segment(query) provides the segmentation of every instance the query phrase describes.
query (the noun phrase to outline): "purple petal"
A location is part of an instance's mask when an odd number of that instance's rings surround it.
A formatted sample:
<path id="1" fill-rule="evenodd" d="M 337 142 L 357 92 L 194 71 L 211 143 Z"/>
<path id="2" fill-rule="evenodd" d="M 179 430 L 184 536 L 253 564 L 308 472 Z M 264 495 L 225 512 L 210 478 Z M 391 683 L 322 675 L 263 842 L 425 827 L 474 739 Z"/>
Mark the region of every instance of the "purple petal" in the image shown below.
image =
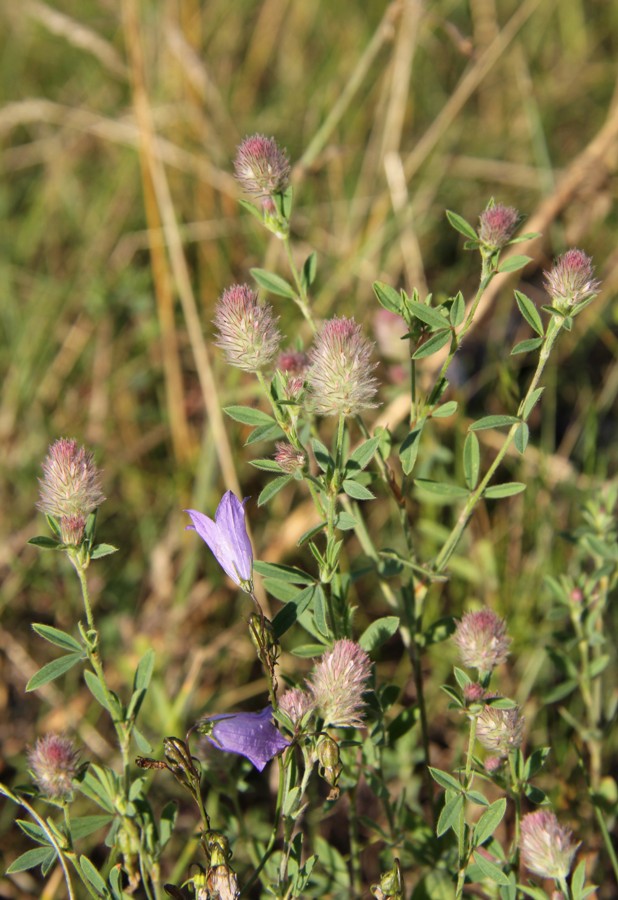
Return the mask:
<path id="1" fill-rule="evenodd" d="M 245 756 L 261 772 L 269 760 L 289 746 L 289 741 L 281 734 L 273 723 L 271 706 L 259 712 L 242 712 L 234 714 L 225 714 L 209 717 L 210 721 L 215 723 L 208 738 L 216 747 L 225 751 Z"/>
<path id="2" fill-rule="evenodd" d="M 235 581 L 250 581 L 252 576 L 253 558 L 252 548 L 246 530 L 244 508 L 245 501 L 241 502 L 231 491 L 226 491 L 216 511 L 215 520 L 219 534 L 218 538 L 220 551 L 225 557 L 236 577 L 226 570 Z M 219 560 L 225 570 L 225 565 Z"/>

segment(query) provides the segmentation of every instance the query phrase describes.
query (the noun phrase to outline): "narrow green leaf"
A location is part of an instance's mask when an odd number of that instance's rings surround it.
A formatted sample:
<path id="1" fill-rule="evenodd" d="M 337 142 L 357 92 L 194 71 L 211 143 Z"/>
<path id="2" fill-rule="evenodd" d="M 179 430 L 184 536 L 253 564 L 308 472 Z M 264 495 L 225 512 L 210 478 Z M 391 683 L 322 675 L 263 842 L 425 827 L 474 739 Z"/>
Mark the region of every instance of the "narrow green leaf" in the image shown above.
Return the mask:
<path id="1" fill-rule="evenodd" d="M 502 885 L 509 885 L 510 881 L 509 878 L 496 863 L 492 862 L 480 853 L 474 853 L 474 860 L 485 877 L 497 884 Z"/>
<path id="2" fill-rule="evenodd" d="M 167 844 L 173 832 L 179 809 L 177 801 L 172 800 L 167 803 L 162 810 L 159 828 L 159 842 L 162 849 Z"/>
<path id="3" fill-rule="evenodd" d="M 461 216 L 447 209 L 446 213 L 446 217 L 453 228 L 471 240 L 477 240 L 478 238 L 477 234 L 471 225 Z"/>
<path id="4" fill-rule="evenodd" d="M 456 631 L 456 624 L 455 619 L 451 616 L 445 616 L 432 622 L 425 630 L 424 635 L 424 646 L 428 647 L 434 644 L 442 642 L 448 639 Z"/>
<path id="5" fill-rule="evenodd" d="M 414 483 L 422 490 L 430 494 L 450 500 L 454 500 L 461 499 L 468 496 L 469 492 L 467 489 L 461 486 L 447 483 L 434 481 L 429 479 L 417 478 Z"/>
<path id="6" fill-rule="evenodd" d="M 573 900 L 581 900 L 584 891 L 586 874 L 586 862 L 584 858 L 576 868 L 571 877 L 571 889 Z"/>
<path id="7" fill-rule="evenodd" d="M 456 679 L 462 691 L 468 684 L 472 683 L 470 678 L 465 671 L 456 666 L 455 666 L 453 670 Z"/>
<path id="8" fill-rule="evenodd" d="M 395 634 L 399 626 L 400 620 L 398 616 L 384 616 L 374 621 L 368 626 L 360 637 L 358 642 L 363 649 L 369 653 L 383 644 L 391 637 Z"/>
<path id="9" fill-rule="evenodd" d="M 544 331 L 542 321 L 533 301 L 521 292 L 516 290 L 514 293 L 518 307 L 523 317 L 533 329 L 540 337 L 544 337 Z"/>
<path id="10" fill-rule="evenodd" d="M 529 436 L 529 426 L 523 421 L 518 427 L 515 433 L 514 442 L 517 449 L 522 455 L 524 453 L 528 444 Z"/>
<path id="11" fill-rule="evenodd" d="M 607 654 L 604 654 L 591 662 L 589 671 L 589 675 L 591 679 L 598 677 L 608 666 L 611 660 L 611 656 Z"/>
<path id="12" fill-rule="evenodd" d="M 153 673 L 155 661 L 155 655 L 154 650 L 150 648 L 145 653 L 139 662 L 136 669 L 134 681 L 134 690 L 147 690 Z"/>
<path id="13" fill-rule="evenodd" d="M 300 538 L 297 543 L 297 546 L 303 546 L 306 542 L 310 540 L 318 534 L 323 531 L 327 524 L 328 523 L 324 520 L 309 528 Z"/>
<path id="14" fill-rule="evenodd" d="M 264 505 L 290 482 L 294 478 L 289 475 L 283 475 L 274 479 L 264 487 L 259 496 L 257 502 L 259 507 Z"/>
<path id="15" fill-rule="evenodd" d="M 318 632 L 323 638 L 327 639 L 331 636 L 332 631 L 328 624 L 327 611 L 327 602 L 325 593 L 321 585 L 318 585 L 315 595 L 313 610 L 313 621 Z"/>
<path id="16" fill-rule="evenodd" d="M 464 475 L 467 487 L 473 491 L 477 486 L 480 468 L 480 448 L 478 439 L 474 431 L 469 431 L 464 443 L 463 454 L 463 463 Z"/>
<path id="17" fill-rule="evenodd" d="M 81 654 L 83 648 L 79 641 L 69 634 L 54 627 L 39 623 L 35 623 L 31 625 L 35 632 L 49 642 L 66 650 L 79 653 Z"/>
<path id="18" fill-rule="evenodd" d="M 250 273 L 258 285 L 270 293 L 293 300 L 297 297 L 297 293 L 292 286 L 286 280 L 279 276 L 266 270 L 259 268 L 251 268 Z"/>
<path id="19" fill-rule="evenodd" d="M 311 575 L 298 568 L 256 560 L 255 559 L 253 569 L 264 577 L 293 584 L 306 585 L 312 584 L 314 580 Z"/>
<path id="20" fill-rule="evenodd" d="M 432 778 L 442 787 L 447 790 L 452 790 L 459 794 L 462 794 L 462 786 L 458 780 L 449 773 L 433 767 L 428 767 Z"/>
<path id="21" fill-rule="evenodd" d="M 44 865 L 50 861 L 56 860 L 56 853 L 54 849 L 43 847 L 38 847 L 29 850 L 23 853 L 9 865 L 6 871 L 6 875 L 14 874 L 28 870 L 42 864 Z"/>
<path id="22" fill-rule="evenodd" d="M 73 817 L 71 820 L 71 835 L 73 843 L 86 837 L 111 823 L 114 817 L 110 815 L 86 815 L 88 816 Z"/>
<path id="23" fill-rule="evenodd" d="M 120 704 L 115 702 L 113 697 L 108 698 L 99 680 L 94 672 L 90 670 L 84 670 L 84 679 L 90 691 L 99 704 L 111 714 L 113 718 L 118 718 L 121 711 Z"/>
<path id="24" fill-rule="evenodd" d="M 487 499 L 500 499 L 516 495 L 526 490 L 526 484 L 518 482 L 509 482 L 502 484 L 489 487 L 485 490 L 483 496 Z"/>
<path id="25" fill-rule="evenodd" d="M 374 456 L 379 446 L 381 440 L 381 436 L 377 436 L 367 440 L 355 449 L 348 460 L 347 467 L 351 463 L 355 464 L 350 467 L 350 471 L 356 471 L 359 469 L 365 469 Z"/>
<path id="26" fill-rule="evenodd" d="M 329 468 L 334 469 L 335 464 L 334 461 L 325 445 L 315 438 L 313 438 L 310 443 L 317 463 L 321 470 L 325 473 Z"/>
<path id="27" fill-rule="evenodd" d="M 79 865 L 86 879 L 102 898 L 109 898 L 110 894 L 109 890 L 103 878 L 90 860 L 83 854 L 79 860 Z"/>
<path id="28" fill-rule="evenodd" d="M 547 893 L 543 889 L 536 887 L 529 886 L 518 884 L 517 889 L 523 893 L 527 897 L 531 898 L 531 900 L 547 900 Z"/>
<path id="29" fill-rule="evenodd" d="M 531 339 L 527 339 L 516 344 L 511 351 L 511 355 L 517 355 L 517 354 L 530 352 L 540 347 L 543 342 L 541 338 L 533 338 Z"/>
<path id="30" fill-rule="evenodd" d="M 531 261 L 531 257 L 523 255 L 515 255 L 508 258 L 499 264 L 497 271 L 500 273 L 505 273 L 514 272 L 522 269 Z"/>
<path id="31" fill-rule="evenodd" d="M 82 658 L 82 653 L 69 653 L 43 666 L 28 682 L 25 689 L 28 693 L 54 680 L 69 670 L 79 662 Z"/>
<path id="32" fill-rule="evenodd" d="M 540 387 L 533 391 L 531 395 L 528 398 L 523 408 L 522 417 L 525 420 L 527 420 L 532 410 L 540 398 L 544 390 L 544 387 Z"/>
<path id="33" fill-rule="evenodd" d="M 494 832 L 504 817 L 506 809 L 506 798 L 501 798 L 490 805 L 483 813 L 474 827 L 473 843 L 475 847 L 482 845 Z"/>
<path id="34" fill-rule="evenodd" d="M 306 259 L 301 272 L 301 280 L 306 291 L 315 281 L 317 270 L 317 255 L 314 250 Z"/>
<path id="35" fill-rule="evenodd" d="M 49 848 L 50 844 L 49 838 L 43 828 L 36 824 L 27 820 L 17 819 L 16 823 L 21 830 L 32 840 L 38 843 L 45 845 Z"/>
<path id="36" fill-rule="evenodd" d="M 408 310 L 418 319 L 429 326 L 433 331 L 440 330 L 447 328 L 447 333 L 450 334 L 449 323 L 448 317 L 442 314 L 438 308 L 429 306 L 426 304 L 410 299 L 407 303 Z"/>
<path id="37" fill-rule="evenodd" d="M 63 544 L 50 537 L 41 535 L 30 538 L 27 543 L 31 545 L 39 547 L 41 549 L 58 550 L 63 548 Z"/>
<path id="38" fill-rule="evenodd" d="M 272 623 L 276 637 L 279 638 L 297 621 L 299 617 L 308 607 L 313 599 L 316 589 L 316 585 L 310 585 L 302 590 L 279 611 Z"/>
<path id="39" fill-rule="evenodd" d="M 470 426 L 470 431 L 475 431 L 484 430 L 508 426 L 519 423 L 521 421 L 518 417 L 506 415 L 490 415 L 480 419 L 471 425 Z"/>
<path id="40" fill-rule="evenodd" d="M 421 420 L 412 431 L 410 431 L 402 443 L 399 452 L 399 456 L 404 474 L 409 475 L 413 469 L 417 458 L 420 440 L 426 420 Z"/>
<path id="41" fill-rule="evenodd" d="M 314 658 L 322 655 L 328 648 L 323 644 L 314 643 L 312 644 L 306 644 L 295 647 L 290 651 L 293 655 L 302 658 Z"/>
<path id="42" fill-rule="evenodd" d="M 375 495 L 367 488 L 357 482 L 350 479 L 345 479 L 342 484 L 342 487 L 345 493 L 352 498 L 358 500 L 368 500 L 375 499 Z"/>
<path id="43" fill-rule="evenodd" d="M 239 205 L 256 218 L 259 222 L 263 224 L 263 216 L 261 212 L 251 203 L 243 199 L 238 200 Z"/>
<path id="44" fill-rule="evenodd" d="M 461 291 L 454 298 L 449 311 L 449 317 L 452 327 L 458 327 L 463 322 L 465 314 L 465 301 Z"/>
<path id="45" fill-rule="evenodd" d="M 243 424 L 258 426 L 268 425 L 271 426 L 277 424 L 272 416 L 258 409 L 240 405 L 233 405 L 228 407 L 224 407 L 223 410 L 230 418 Z"/>
<path id="46" fill-rule="evenodd" d="M 91 560 L 100 559 L 113 554 L 118 551 L 118 548 L 110 544 L 104 543 L 100 543 L 95 546 L 90 555 Z"/>
<path id="47" fill-rule="evenodd" d="M 263 471 L 278 472 L 282 471 L 279 463 L 272 459 L 260 458 L 261 459 L 250 460 L 249 463 L 256 468 Z"/>
<path id="48" fill-rule="evenodd" d="M 445 418 L 454 414 L 457 410 L 458 406 L 458 402 L 453 400 L 454 401 L 449 401 L 439 406 L 432 410 L 431 415 L 434 418 Z"/>
<path id="49" fill-rule="evenodd" d="M 437 332 L 420 346 L 413 354 L 411 358 L 415 360 L 425 358 L 432 355 L 437 352 L 449 342 L 451 338 L 451 332 L 448 330 Z"/>
<path id="50" fill-rule="evenodd" d="M 256 427 L 249 436 L 245 442 L 245 446 L 248 446 L 260 441 L 273 441 L 285 437 L 283 430 L 276 424 L 270 425 L 264 425 Z"/>
<path id="51" fill-rule="evenodd" d="M 358 525 L 356 518 L 352 515 L 342 510 L 335 518 L 335 527 L 341 530 L 352 530 Z"/>
<path id="52" fill-rule="evenodd" d="M 455 827 L 459 820 L 464 800 L 462 794 L 451 797 L 445 802 L 436 825 L 436 834 L 439 838 L 451 828 Z"/>
<path id="53" fill-rule="evenodd" d="M 386 309 L 401 316 L 403 308 L 400 293 L 389 285 L 378 281 L 373 283 L 373 289 L 380 304 Z"/>
<path id="54" fill-rule="evenodd" d="M 149 754 L 153 752 L 153 747 L 137 726 L 133 724 L 132 731 L 132 735 L 135 741 L 137 747 L 140 752 L 145 754 Z"/>

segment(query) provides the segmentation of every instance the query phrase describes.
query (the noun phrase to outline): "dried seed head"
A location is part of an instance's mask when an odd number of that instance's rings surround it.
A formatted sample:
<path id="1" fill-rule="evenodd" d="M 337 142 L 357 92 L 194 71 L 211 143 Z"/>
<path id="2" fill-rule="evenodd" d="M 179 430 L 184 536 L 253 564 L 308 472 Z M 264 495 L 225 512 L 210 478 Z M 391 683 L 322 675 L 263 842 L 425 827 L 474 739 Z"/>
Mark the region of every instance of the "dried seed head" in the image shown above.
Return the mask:
<path id="1" fill-rule="evenodd" d="M 498 665 L 505 661 L 508 655 L 508 650 L 511 640 L 507 634 L 505 621 L 488 608 L 482 610 L 466 613 L 458 623 L 453 639 L 459 650 L 461 659 L 464 665 L 478 670 L 480 675 L 485 675 L 490 672 Z"/>
<path id="2" fill-rule="evenodd" d="M 69 798 L 73 792 L 73 781 L 78 771 L 78 754 L 71 739 L 57 734 L 49 734 L 36 741 L 34 748 L 30 749 L 28 753 L 28 763 L 34 779 L 42 793 L 51 799 L 60 800 Z"/>
<path id="3" fill-rule="evenodd" d="M 554 813 L 546 809 L 540 809 L 524 816 L 521 822 L 520 847 L 523 863 L 530 872 L 545 878 L 563 879 L 567 877 L 571 868 L 573 857 L 579 845 L 573 841 L 573 836 L 570 830 L 560 825 Z"/>
<path id="4" fill-rule="evenodd" d="M 371 374 L 377 364 L 371 362 L 372 344 L 362 336 L 360 326 L 352 319 L 341 317 L 327 321 L 317 335 L 310 356 L 311 364 L 306 378 L 311 394 L 311 406 L 314 412 L 323 415 L 354 415 L 364 409 L 378 405 L 374 400 L 378 384 Z"/>
<path id="5" fill-rule="evenodd" d="M 495 204 L 487 207 L 479 218 L 479 229 L 478 233 L 480 241 L 491 251 L 499 250 L 506 245 L 511 238 L 520 218 L 519 213 L 515 208 L 505 206 L 501 204 Z"/>
<path id="6" fill-rule="evenodd" d="M 350 640 L 343 639 L 335 642 L 331 651 L 325 653 L 315 667 L 308 682 L 315 706 L 326 725 L 345 727 L 361 727 L 364 720 L 363 711 L 365 706 L 363 695 L 367 689 L 371 671 L 371 662 L 367 653 L 356 643 Z"/>
<path id="7" fill-rule="evenodd" d="M 99 507 L 105 498 L 101 491 L 100 474 L 94 462 L 92 454 L 88 452 L 74 440 L 62 438 L 49 447 L 48 454 L 43 464 L 43 478 L 39 479 L 40 489 L 40 499 L 37 506 L 41 511 L 58 519 L 77 518 L 86 519 L 89 514 Z M 73 527 L 67 526 L 70 533 Z"/>
<path id="8" fill-rule="evenodd" d="M 521 746 L 523 738 L 524 719 L 520 712 L 519 708 L 502 709 L 487 705 L 477 717 L 476 735 L 480 743 L 488 750 L 503 757 L 507 757 L 510 751 L 517 749 Z"/>
<path id="9" fill-rule="evenodd" d="M 272 307 L 268 304 L 260 304 L 256 293 L 247 285 L 234 285 L 223 292 L 216 305 L 214 323 L 218 330 L 216 343 L 223 351 L 228 362 L 232 365 L 246 371 L 257 372 L 269 366 L 278 352 L 280 337 Z"/>
<path id="10" fill-rule="evenodd" d="M 553 268 L 545 274 L 545 287 L 552 300 L 554 306 L 565 311 L 592 297 L 597 293 L 600 286 L 600 281 L 594 279 L 594 270 L 591 259 L 583 251 L 574 248 L 569 250 L 557 259 Z"/>
<path id="11" fill-rule="evenodd" d="M 246 192 L 263 196 L 267 196 L 285 191 L 289 183 L 290 171 L 290 164 L 286 152 L 279 147 L 274 139 L 257 134 L 250 137 L 245 138 L 238 148 L 234 165 L 236 178 Z"/>

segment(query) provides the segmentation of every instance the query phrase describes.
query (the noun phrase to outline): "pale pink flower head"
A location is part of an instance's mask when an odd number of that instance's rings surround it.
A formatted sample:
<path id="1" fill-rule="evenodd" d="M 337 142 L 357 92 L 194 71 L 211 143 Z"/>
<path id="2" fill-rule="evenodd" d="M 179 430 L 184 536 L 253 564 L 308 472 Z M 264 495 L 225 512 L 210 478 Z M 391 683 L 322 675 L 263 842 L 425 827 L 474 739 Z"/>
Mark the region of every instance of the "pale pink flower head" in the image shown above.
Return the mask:
<path id="1" fill-rule="evenodd" d="M 42 793 L 50 799 L 63 800 L 70 798 L 73 792 L 73 780 L 78 772 L 78 754 L 71 739 L 61 735 L 49 734 L 36 741 L 34 748 L 30 749 L 28 753 L 28 764 L 35 781 Z"/>
<path id="2" fill-rule="evenodd" d="M 507 659 L 511 638 L 506 634 L 506 622 L 490 609 L 486 608 L 481 610 L 466 613 L 458 623 L 453 639 L 459 650 L 461 660 L 465 666 L 477 669 L 481 677 L 491 672 L 497 666 Z"/>
<path id="3" fill-rule="evenodd" d="M 565 312 L 585 301 L 593 298 L 598 292 L 600 281 L 594 279 L 594 270 L 591 259 L 581 250 L 574 248 L 569 250 L 557 259 L 552 269 L 545 274 L 545 287 L 552 300 L 553 305 Z"/>
<path id="4" fill-rule="evenodd" d="M 60 520 L 77 517 L 83 520 L 103 503 L 105 498 L 101 490 L 100 474 L 94 462 L 93 455 L 77 444 L 76 440 L 61 438 L 49 447 L 48 454 L 43 464 L 43 478 L 39 479 L 40 489 L 40 498 L 37 504 L 38 509 Z"/>
<path id="5" fill-rule="evenodd" d="M 366 408 L 377 406 L 375 399 L 378 383 L 372 373 L 376 365 L 371 359 L 373 345 L 362 335 L 360 326 L 352 319 L 340 317 L 325 322 L 315 339 L 310 355 L 311 364 L 306 379 L 311 395 L 311 409 L 321 415 L 354 415 Z"/>
<path id="6" fill-rule="evenodd" d="M 501 709 L 487 704 L 478 716 L 476 722 L 476 735 L 480 743 L 493 754 L 497 754 L 502 757 L 507 757 L 511 751 L 519 748 L 523 740 L 524 719 L 519 708 Z"/>
<path id="7" fill-rule="evenodd" d="M 363 712 L 365 706 L 363 695 L 367 689 L 371 671 L 371 662 L 368 655 L 359 644 L 347 639 L 342 639 L 335 642 L 332 649 L 324 654 L 315 667 L 308 681 L 309 688 L 319 715 L 324 719 L 325 725 L 344 727 L 362 727 L 364 719 Z"/>
<path id="8" fill-rule="evenodd" d="M 463 687 L 463 695 L 465 700 L 468 705 L 478 703 L 486 697 L 486 692 L 481 684 L 474 682 L 470 682 Z"/>
<path id="9" fill-rule="evenodd" d="M 484 210 L 479 219 L 479 229 L 478 233 L 480 241 L 485 245 L 488 250 L 495 252 L 505 246 L 511 238 L 520 218 L 519 213 L 515 208 L 492 203 Z"/>
<path id="10" fill-rule="evenodd" d="M 291 474 L 301 473 L 306 463 L 306 457 L 304 453 L 286 442 L 279 441 L 275 443 L 276 451 L 274 458 L 284 472 Z"/>
<path id="11" fill-rule="evenodd" d="M 285 191 L 289 184 L 290 170 L 290 164 L 285 150 L 281 149 L 273 138 L 268 138 L 258 133 L 244 139 L 238 148 L 234 165 L 236 177 L 245 191 L 262 196 L 267 196 Z"/>
<path id="12" fill-rule="evenodd" d="M 569 829 L 560 825 L 554 813 L 547 809 L 540 809 L 526 815 L 522 819 L 520 829 L 520 848 L 523 864 L 531 872 L 544 878 L 563 879 L 567 877 L 571 869 L 573 857 L 580 844 L 573 841 L 573 834 Z"/>
<path id="13" fill-rule="evenodd" d="M 277 363 L 277 368 L 282 372 L 291 376 L 295 376 L 304 375 L 309 366 L 310 362 L 308 355 L 303 351 L 297 351 L 290 350 L 280 353 Z"/>
<path id="14" fill-rule="evenodd" d="M 280 337 L 272 307 L 268 304 L 261 304 L 255 291 L 245 284 L 232 286 L 224 291 L 216 304 L 214 322 L 218 330 L 216 343 L 223 351 L 227 360 L 231 365 L 249 372 L 257 372 L 269 366 L 278 352 Z"/>
<path id="15" fill-rule="evenodd" d="M 246 592 L 251 593 L 253 589 L 252 579 L 253 559 L 253 551 L 246 529 L 244 507 L 246 500 L 241 502 L 232 491 L 227 491 L 222 498 L 216 511 L 214 520 L 199 512 L 191 509 L 185 510 L 191 518 L 192 524 L 186 527 L 186 530 L 195 530 L 208 546 L 220 565 L 229 577 Z"/>
<path id="16" fill-rule="evenodd" d="M 279 709 L 283 711 L 290 719 L 295 726 L 299 725 L 305 715 L 314 709 L 315 704 L 312 696 L 306 691 L 300 688 L 290 688 L 279 698 Z"/>

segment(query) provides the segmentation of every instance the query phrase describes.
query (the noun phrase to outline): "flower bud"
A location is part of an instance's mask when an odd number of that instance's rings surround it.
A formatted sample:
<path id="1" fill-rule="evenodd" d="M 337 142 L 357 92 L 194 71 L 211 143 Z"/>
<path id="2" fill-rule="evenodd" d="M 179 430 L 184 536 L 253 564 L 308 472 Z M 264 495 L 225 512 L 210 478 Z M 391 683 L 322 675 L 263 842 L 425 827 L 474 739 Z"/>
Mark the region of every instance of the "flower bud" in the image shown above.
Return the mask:
<path id="1" fill-rule="evenodd" d="M 471 682 L 466 684 L 463 690 L 464 699 L 467 705 L 477 704 L 485 698 L 486 694 L 485 690 L 482 685 L 475 682 Z"/>
<path id="2" fill-rule="evenodd" d="M 483 609 L 478 611 L 466 613 L 458 623 L 453 639 L 459 650 L 461 659 L 464 665 L 478 670 L 481 677 L 491 672 L 496 666 L 505 661 L 508 655 L 508 650 L 511 640 L 506 633 L 506 623 L 490 609 Z"/>
<path id="3" fill-rule="evenodd" d="M 223 351 L 228 362 L 234 366 L 248 372 L 257 372 L 269 366 L 278 352 L 280 336 L 272 308 L 269 304 L 260 304 L 256 293 L 247 285 L 234 285 L 223 292 L 216 305 L 214 323 L 218 330 L 216 343 Z"/>
<path id="4" fill-rule="evenodd" d="M 563 879 L 567 877 L 571 868 L 573 857 L 580 844 L 573 842 L 573 836 L 570 830 L 560 825 L 554 813 L 546 809 L 540 809 L 524 816 L 521 822 L 520 841 L 520 848 L 523 864 L 531 872 L 545 878 Z"/>
<path id="5" fill-rule="evenodd" d="M 479 228 L 478 233 L 479 239 L 486 249 L 492 252 L 499 250 L 509 242 L 520 218 L 518 211 L 514 208 L 492 203 L 484 210 L 479 219 Z"/>
<path id="6" fill-rule="evenodd" d="M 28 764 L 35 781 L 42 793 L 52 800 L 65 800 L 70 798 L 73 792 L 73 781 L 78 771 L 78 754 L 71 739 L 60 735 L 50 734 L 37 740 L 35 746 L 28 753 Z"/>
<path id="7" fill-rule="evenodd" d="M 289 184 L 290 170 L 290 164 L 286 152 L 279 147 L 274 139 L 258 134 L 245 138 L 238 148 L 234 165 L 236 178 L 246 192 L 261 195 L 270 195 L 284 192 Z"/>
<path id="8" fill-rule="evenodd" d="M 401 870 L 400 862 L 397 858 L 392 869 L 381 876 L 379 884 L 372 885 L 370 889 L 373 896 L 378 900 L 403 900 L 404 896 L 404 885 Z"/>
<path id="9" fill-rule="evenodd" d="M 40 489 L 40 499 L 37 506 L 41 511 L 60 520 L 69 519 L 72 523 L 67 523 L 65 527 L 69 536 L 76 536 L 75 520 L 80 519 L 84 520 L 106 499 L 101 491 L 100 474 L 94 463 L 93 456 L 74 440 L 62 438 L 49 447 L 48 454 L 43 464 L 43 478 L 39 479 Z"/>
<path id="10" fill-rule="evenodd" d="M 319 415 L 355 415 L 364 409 L 378 405 L 374 400 L 378 384 L 371 374 L 377 364 L 371 362 L 372 344 L 362 336 L 360 326 L 352 319 L 341 317 L 327 321 L 317 335 L 310 356 L 311 364 L 306 378 L 311 394 L 311 409 Z"/>
<path id="11" fill-rule="evenodd" d="M 338 799 L 339 793 L 338 783 L 342 770 L 338 745 L 329 735 L 323 735 L 320 739 L 317 746 L 317 755 L 320 766 L 320 774 L 332 789 L 327 799 L 332 800 Z"/>
<path id="12" fill-rule="evenodd" d="M 367 689 L 371 671 L 371 662 L 367 653 L 356 643 L 350 640 L 344 639 L 335 642 L 331 651 L 325 653 L 315 667 L 309 681 L 309 686 L 316 708 L 326 724 L 342 727 L 362 727 L 364 719 L 363 712 L 364 708 L 363 695 Z"/>
<path id="13" fill-rule="evenodd" d="M 510 751 L 517 749 L 521 746 L 523 738 L 524 719 L 521 714 L 519 708 L 502 709 L 486 705 L 477 718 L 476 735 L 479 741 L 486 749 L 503 757 L 507 757 Z"/>
<path id="14" fill-rule="evenodd" d="M 302 451 L 298 450 L 288 443 L 279 441 L 275 443 L 276 451 L 274 458 L 284 472 L 294 475 L 302 473 L 304 467 L 306 462 L 306 456 Z"/>
<path id="15" fill-rule="evenodd" d="M 594 279 L 594 270 L 591 259 L 583 251 L 574 248 L 569 250 L 557 259 L 553 268 L 545 274 L 545 286 L 554 306 L 564 312 L 595 296 L 600 286 L 600 282 Z"/>
<path id="16" fill-rule="evenodd" d="M 314 709 L 314 701 L 310 694 L 299 688 L 293 688 L 286 691 L 279 700 L 279 709 L 287 715 L 295 726 L 299 725 L 306 714 Z"/>

